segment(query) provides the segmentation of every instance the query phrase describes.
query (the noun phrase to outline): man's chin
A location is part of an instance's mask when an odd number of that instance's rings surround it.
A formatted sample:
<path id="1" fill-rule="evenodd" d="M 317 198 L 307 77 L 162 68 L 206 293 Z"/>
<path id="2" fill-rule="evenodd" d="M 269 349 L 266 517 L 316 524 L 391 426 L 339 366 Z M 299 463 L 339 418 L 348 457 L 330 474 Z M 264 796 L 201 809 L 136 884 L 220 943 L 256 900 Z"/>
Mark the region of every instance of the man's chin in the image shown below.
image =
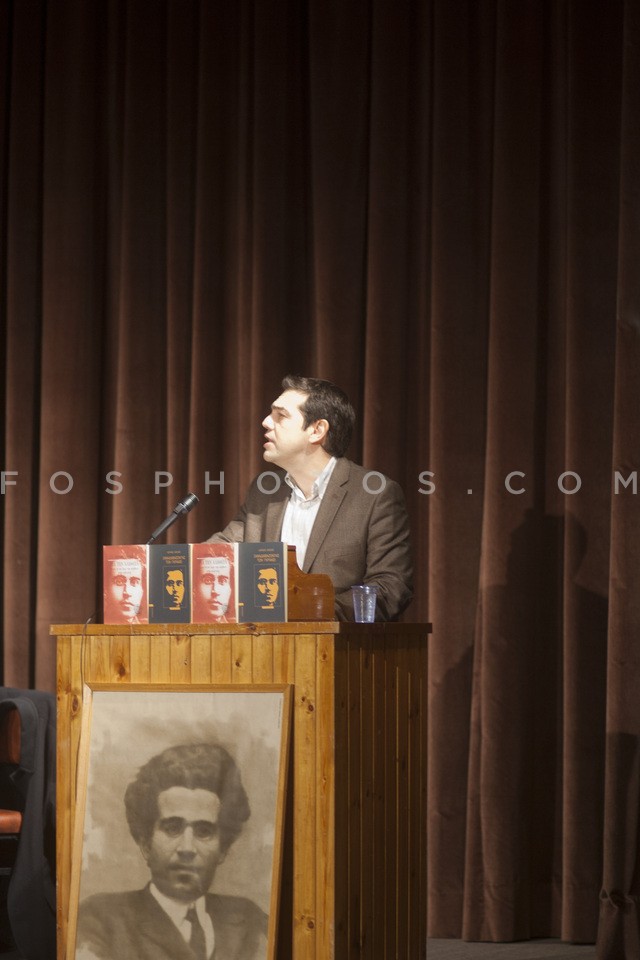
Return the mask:
<path id="1" fill-rule="evenodd" d="M 271 463 L 277 466 L 281 466 L 278 461 L 279 459 L 277 451 L 274 449 L 268 448 L 263 451 L 263 460 L 266 462 Z"/>

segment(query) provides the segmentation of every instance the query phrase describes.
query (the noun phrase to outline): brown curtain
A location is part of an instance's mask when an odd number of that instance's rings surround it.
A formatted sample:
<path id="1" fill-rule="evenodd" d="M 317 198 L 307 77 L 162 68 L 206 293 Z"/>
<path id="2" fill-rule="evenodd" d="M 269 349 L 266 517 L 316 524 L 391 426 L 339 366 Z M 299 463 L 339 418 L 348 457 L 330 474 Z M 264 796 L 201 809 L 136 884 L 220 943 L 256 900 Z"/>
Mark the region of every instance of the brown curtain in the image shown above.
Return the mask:
<path id="1" fill-rule="evenodd" d="M 56 660 L 48 625 L 82 621 L 99 610 L 101 544 L 143 541 L 188 489 L 199 494 L 202 505 L 169 532 L 171 541 L 203 539 L 230 519 L 260 461 L 260 422 L 287 371 L 329 377 L 349 391 L 361 417 L 350 456 L 401 481 L 412 520 L 417 596 L 405 618 L 430 621 L 427 780 L 428 929 L 431 935 L 499 940 L 544 936 L 599 942 L 599 960 L 640 956 L 638 903 L 640 774 L 639 531 L 637 491 L 640 377 L 640 138 L 639 13 L 637 0 L 430 0 L 154 0 L 9 0 L 0 6 L 0 264 L 4 418 L 2 430 L 3 683 L 54 689 Z"/>

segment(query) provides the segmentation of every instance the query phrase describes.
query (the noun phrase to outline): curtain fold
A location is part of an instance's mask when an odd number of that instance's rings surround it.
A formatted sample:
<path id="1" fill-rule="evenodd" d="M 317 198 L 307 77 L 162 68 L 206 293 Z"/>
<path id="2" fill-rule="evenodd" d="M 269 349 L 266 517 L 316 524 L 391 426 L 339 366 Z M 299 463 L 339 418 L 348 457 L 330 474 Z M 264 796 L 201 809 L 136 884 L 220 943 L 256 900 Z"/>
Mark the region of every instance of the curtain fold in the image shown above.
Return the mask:
<path id="1" fill-rule="evenodd" d="M 640 65 L 636 54 L 640 40 L 640 11 L 635 4 L 624 4 L 620 130 L 619 225 L 617 243 L 615 386 L 612 392 L 613 420 L 613 457 L 621 478 L 612 498 L 609 580 L 609 612 L 606 720 L 606 763 L 604 817 L 604 857 L 597 950 L 599 960 L 640 956 L 640 713 L 638 692 L 640 688 L 640 655 L 637 644 L 640 633 L 640 598 L 632 571 L 638 569 L 638 546 L 640 535 L 640 516 L 637 504 L 637 480 L 640 461 L 638 406 L 623 400 L 640 392 L 640 279 L 637 268 L 640 251 L 640 197 L 637 174 L 640 169 L 640 130 L 637 119 L 640 108 Z"/>
<path id="2" fill-rule="evenodd" d="M 261 468 L 261 422 L 286 372 L 328 377 L 350 393 L 360 416 L 349 456 L 398 480 L 405 491 L 413 532 L 416 597 L 404 619 L 433 622 L 427 664 L 427 922 L 430 936 L 499 940 L 544 936 L 598 943 L 599 959 L 640 958 L 637 908 L 640 699 L 637 647 L 639 359 L 639 10 L 634 0 L 588 5 L 575 0 L 395 0 L 291 0 L 221 4 L 197 0 L 13 1 L 0 7 L 0 296 L 3 417 L 0 507 L 3 683 L 54 689 L 56 660 L 48 625 L 100 615 L 101 544 L 143 541 L 188 489 L 199 494 L 201 505 L 168 532 L 171 541 L 201 541 L 232 518 L 251 478 Z"/>

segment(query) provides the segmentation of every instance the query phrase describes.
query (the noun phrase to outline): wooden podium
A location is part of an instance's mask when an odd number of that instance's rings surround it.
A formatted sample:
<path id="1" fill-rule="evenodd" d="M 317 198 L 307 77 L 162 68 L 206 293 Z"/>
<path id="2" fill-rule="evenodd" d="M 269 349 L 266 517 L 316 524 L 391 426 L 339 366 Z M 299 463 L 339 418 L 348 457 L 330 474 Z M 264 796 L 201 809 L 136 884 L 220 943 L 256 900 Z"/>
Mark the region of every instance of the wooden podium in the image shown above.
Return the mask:
<path id="1" fill-rule="evenodd" d="M 346 960 L 350 958 L 421 960 L 426 957 L 426 656 L 428 624 L 361 624 L 311 621 L 263 624 L 91 626 L 55 625 L 50 632 L 57 637 L 58 728 L 57 818 L 58 960 L 65 960 L 77 760 L 82 711 L 82 682 L 173 685 L 288 683 L 293 687 L 293 723 L 285 824 L 277 960 Z"/>

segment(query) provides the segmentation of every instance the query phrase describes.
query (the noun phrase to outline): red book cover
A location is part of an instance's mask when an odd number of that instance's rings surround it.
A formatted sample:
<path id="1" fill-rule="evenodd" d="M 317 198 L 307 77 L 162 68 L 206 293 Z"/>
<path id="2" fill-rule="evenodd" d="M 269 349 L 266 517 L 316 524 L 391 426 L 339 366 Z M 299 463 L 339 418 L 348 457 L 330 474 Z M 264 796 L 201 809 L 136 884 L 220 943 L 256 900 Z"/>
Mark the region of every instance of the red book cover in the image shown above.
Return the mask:
<path id="1" fill-rule="evenodd" d="M 236 603 L 236 569 L 237 545 L 226 543 L 201 543 L 191 545 L 192 620 L 195 623 L 238 623 Z"/>
<path id="2" fill-rule="evenodd" d="M 139 545 L 107 545 L 103 547 L 103 622 L 106 624 L 149 623 L 148 590 L 148 546 Z"/>

